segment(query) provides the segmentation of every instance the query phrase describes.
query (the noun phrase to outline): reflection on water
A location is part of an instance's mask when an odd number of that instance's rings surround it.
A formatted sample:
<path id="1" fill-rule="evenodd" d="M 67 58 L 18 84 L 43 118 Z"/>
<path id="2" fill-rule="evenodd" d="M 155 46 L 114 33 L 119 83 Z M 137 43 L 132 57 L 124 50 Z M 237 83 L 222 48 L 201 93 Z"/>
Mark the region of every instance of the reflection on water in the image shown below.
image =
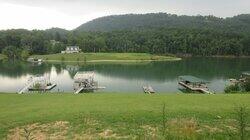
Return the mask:
<path id="1" fill-rule="evenodd" d="M 210 89 L 217 92 L 222 92 L 227 83 L 227 79 L 239 77 L 242 71 L 250 71 L 250 58 L 188 58 L 181 61 L 171 62 L 155 62 L 138 64 L 66 64 L 62 63 L 58 64 L 51 64 L 45 63 L 41 65 L 36 65 L 23 62 L 0 62 L 0 92 L 16 92 L 24 86 L 30 76 L 40 74 L 46 74 L 50 73 L 52 82 L 56 82 L 58 86 L 53 90 L 56 91 L 73 92 L 73 76 L 79 71 L 95 71 L 96 75 L 95 79 L 102 85 L 106 87 L 106 89 L 101 91 L 112 92 L 142 92 L 142 85 L 152 85 L 157 92 L 181 92 L 178 90 L 177 79 L 179 75 L 191 75 L 202 78 L 211 82 L 209 85 Z"/>

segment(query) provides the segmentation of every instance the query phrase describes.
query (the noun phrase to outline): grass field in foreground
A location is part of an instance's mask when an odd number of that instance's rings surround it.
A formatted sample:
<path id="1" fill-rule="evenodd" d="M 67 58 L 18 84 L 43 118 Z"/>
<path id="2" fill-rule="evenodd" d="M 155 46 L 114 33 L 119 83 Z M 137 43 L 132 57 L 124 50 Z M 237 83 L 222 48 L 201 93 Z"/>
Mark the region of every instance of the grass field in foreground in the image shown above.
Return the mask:
<path id="1" fill-rule="evenodd" d="M 246 112 L 249 112 L 250 102 L 250 95 L 246 94 L 242 95 L 183 95 L 179 94 L 165 95 L 123 94 L 117 94 L 99 93 L 97 94 L 81 94 L 77 95 L 69 94 L 30 94 L 26 95 L 6 94 L 0 94 L 0 139 L 21 139 L 25 137 L 41 139 L 94 139 L 161 139 L 219 139 L 228 139 L 237 140 L 239 137 L 236 124 L 234 111 L 236 106 L 244 104 L 248 108 Z M 249 126 L 245 135 L 249 139 Z M 163 107 L 165 103 L 165 115 L 163 115 Z"/>
<path id="2" fill-rule="evenodd" d="M 77 53 L 73 54 L 60 54 L 42 55 L 35 55 L 30 57 L 39 58 L 48 61 L 76 61 L 89 62 L 108 61 L 158 61 L 173 60 L 177 60 L 179 59 L 175 57 L 165 56 L 161 56 L 144 53 Z"/>

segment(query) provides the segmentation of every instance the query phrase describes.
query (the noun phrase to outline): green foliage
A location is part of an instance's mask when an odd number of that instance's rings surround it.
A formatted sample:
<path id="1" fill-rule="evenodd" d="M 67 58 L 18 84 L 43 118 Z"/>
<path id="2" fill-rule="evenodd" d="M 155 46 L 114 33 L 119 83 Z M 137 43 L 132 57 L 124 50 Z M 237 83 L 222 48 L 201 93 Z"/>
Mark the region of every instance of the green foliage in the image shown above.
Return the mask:
<path id="1" fill-rule="evenodd" d="M 245 81 L 242 86 L 243 86 L 243 87 L 246 92 L 250 92 L 250 77 L 247 77 Z"/>
<path id="2" fill-rule="evenodd" d="M 78 45 L 83 52 L 115 52 L 165 54 L 192 55 L 206 56 L 217 55 L 232 55 L 237 56 L 246 55 L 250 55 L 250 32 L 249 15 L 240 15 L 235 17 L 223 19 L 212 16 L 180 16 L 161 13 L 156 14 L 111 16 L 97 19 L 82 26 L 72 31 L 57 28 L 41 31 L 35 30 L 31 31 L 25 30 L 12 30 L 0 31 L 0 51 L 2 51 L 8 46 L 17 46 L 15 47 L 22 50 L 24 49 L 29 50 L 30 55 L 37 54 L 51 54 L 60 53 L 68 45 Z M 28 49 L 24 46 L 29 46 Z"/>
<path id="3" fill-rule="evenodd" d="M 6 55 L 0 54 L 0 55 L 0 60 L 7 58 L 4 56 Z"/>
<path id="4" fill-rule="evenodd" d="M 234 85 L 230 85 L 226 87 L 224 91 L 226 92 L 224 93 L 234 93 L 242 91 L 241 90 L 241 88 L 239 84 L 232 84 Z"/>
<path id="5" fill-rule="evenodd" d="M 245 106 L 239 106 L 235 108 L 235 114 L 238 125 L 238 130 L 240 138 L 240 140 L 245 140 L 246 136 L 245 136 L 247 131 L 246 130 L 246 129 L 248 125 L 248 116 L 247 107 Z"/>
<path id="6" fill-rule="evenodd" d="M 61 58 L 61 61 L 65 61 L 65 57 L 63 55 Z"/>
<path id="7" fill-rule="evenodd" d="M 30 55 L 28 50 L 22 50 L 21 53 L 21 59 L 23 60 L 27 60 Z"/>
<path id="8" fill-rule="evenodd" d="M 35 89 L 40 89 L 41 88 L 41 84 L 40 83 L 36 83 L 33 87 Z"/>
<path id="9" fill-rule="evenodd" d="M 229 18 L 225 18 L 225 19 L 213 16 L 188 16 L 184 15 L 180 16 L 172 14 L 162 13 L 152 13 L 150 14 L 134 14 L 120 15 L 108 16 L 95 19 L 82 25 L 75 30 L 78 31 L 92 31 L 102 32 L 122 30 L 131 30 L 155 28 L 163 27 L 172 28 L 191 28 L 206 29 L 210 28 L 218 30 L 228 30 L 238 32 L 244 32 L 246 33 L 250 31 L 250 14 L 240 15 Z"/>
<path id="10" fill-rule="evenodd" d="M 21 54 L 22 50 L 14 46 L 9 46 L 5 48 L 4 48 L 2 52 L 2 53 L 8 57 L 10 59 L 14 59 L 12 60 L 19 59 L 21 58 Z"/>

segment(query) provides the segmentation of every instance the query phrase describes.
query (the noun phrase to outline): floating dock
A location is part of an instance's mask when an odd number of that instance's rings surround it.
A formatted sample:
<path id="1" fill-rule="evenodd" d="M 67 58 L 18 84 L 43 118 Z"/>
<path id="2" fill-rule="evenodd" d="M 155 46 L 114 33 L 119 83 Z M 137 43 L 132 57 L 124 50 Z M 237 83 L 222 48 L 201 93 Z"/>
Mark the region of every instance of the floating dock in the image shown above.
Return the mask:
<path id="1" fill-rule="evenodd" d="M 209 82 L 196 77 L 187 75 L 188 76 L 181 76 L 180 75 L 178 84 L 187 89 L 192 91 L 197 92 L 208 94 L 213 94 L 213 92 L 211 92 L 208 88 L 206 84 Z"/>
<path id="2" fill-rule="evenodd" d="M 147 85 L 149 86 L 144 86 L 142 87 L 144 92 L 144 93 L 153 94 L 155 93 L 155 90 L 151 87 L 153 86 Z"/>
<path id="3" fill-rule="evenodd" d="M 95 73 L 93 72 L 77 72 L 75 76 L 74 77 L 74 86 L 75 94 L 78 94 L 84 92 L 84 93 L 89 92 L 94 92 L 95 90 L 104 89 L 106 88 L 104 87 L 100 87 L 98 86 L 98 82 L 94 81 Z"/>
<path id="4" fill-rule="evenodd" d="M 242 73 L 239 79 L 229 79 L 230 83 L 234 85 L 241 83 L 245 83 L 247 80 L 247 78 L 250 78 L 250 71 L 245 71 L 247 72 L 242 72 Z"/>
<path id="5" fill-rule="evenodd" d="M 46 87 L 40 88 L 35 88 L 33 87 L 27 89 L 30 91 L 47 91 L 51 90 L 57 86 L 56 84 L 51 84 L 53 85 L 46 85 Z"/>
<path id="6" fill-rule="evenodd" d="M 19 91 L 18 94 L 22 94 L 26 92 L 26 90 L 27 92 L 29 88 L 33 85 L 35 81 L 29 83 Z"/>
<path id="7" fill-rule="evenodd" d="M 22 94 L 28 91 L 48 91 L 53 89 L 53 88 L 57 86 L 56 84 L 52 84 L 50 81 L 50 76 L 46 75 L 44 76 L 38 76 L 30 77 L 27 84 L 18 92 L 18 94 Z"/>

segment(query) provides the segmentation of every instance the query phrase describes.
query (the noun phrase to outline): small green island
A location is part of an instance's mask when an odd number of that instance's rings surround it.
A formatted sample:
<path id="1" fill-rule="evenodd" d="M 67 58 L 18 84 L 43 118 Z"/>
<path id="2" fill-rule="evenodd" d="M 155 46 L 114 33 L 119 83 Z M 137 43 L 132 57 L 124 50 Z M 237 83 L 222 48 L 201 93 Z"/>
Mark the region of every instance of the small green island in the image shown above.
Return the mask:
<path id="1" fill-rule="evenodd" d="M 60 54 L 41 55 L 36 55 L 30 56 L 37 59 L 43 59 L 44 61 L 51 62 L 62 62 L 60 61 L 69 62 L 136 62 L 155 61 L 173 61 L 180 60 L 182 59 L 172 56 L 166 56 L 156 55 L 145 53 L 74 53 L 66 54 L 58 53 Z"/>

